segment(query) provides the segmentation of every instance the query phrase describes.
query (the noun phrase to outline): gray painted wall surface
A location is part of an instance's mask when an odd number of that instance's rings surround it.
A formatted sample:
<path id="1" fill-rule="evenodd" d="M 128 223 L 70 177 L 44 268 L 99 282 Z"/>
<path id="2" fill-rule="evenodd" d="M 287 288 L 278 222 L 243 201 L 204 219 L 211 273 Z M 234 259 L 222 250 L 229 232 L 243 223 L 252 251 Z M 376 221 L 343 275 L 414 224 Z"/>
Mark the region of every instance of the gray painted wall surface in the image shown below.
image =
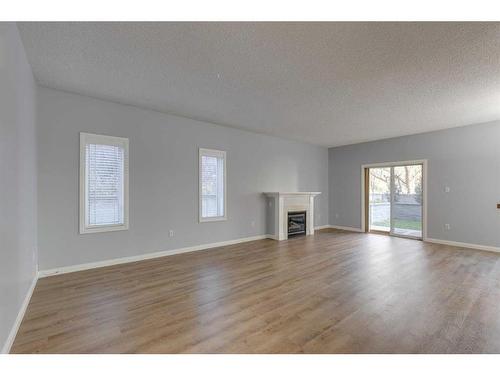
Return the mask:
<path id="1" fill-rule="evenodd" d="M 423 159 L 428 159 L 428 237 L 437 239 L 500 247 L 500 212 L 495 205 L 500 202 L 500 121 L 477 125 L 365 143 L 334 148 L 329 148 L 329 188 L 330 224 L 360 228 L 361 224 L 361 165 L 373 163 Z M 449 186 L 452 190 L 445 194 L 444 187 Z M 447 223 L 451 225 L 451 230 L 444 230 Z"/>
<path id="2" fill-rule="evenodd" d="M 42 270 L 215 242 L 266 234 L 266 201 L 262 191 L 322 191 L 316 202 L 316 225 L 328 224 L 328 149 L 187 119 L 45 88 L 38 88 L 39 125 L 38 139 L 39 193 L 39 266 Z M 130 229 L 125 231 L 79 235 L 78 230 L 78 195 L 79 135 L 82 131 L 130 138 Z M 198 147 L 227 150 L 228 221 L 223 222 L 198 223 Z M 169 228 L 175 231 L 174 237 L 168 238 Z"/>
<path id="3" fill-rule="evenodd" d="M 3 348 L 27 293 L 36 273 L 36 234 L 37 230 L 36 219 L 36 179 L 35 94 L 35 85 L 16 26 L 10 23 L 0 23 L 0 214 L 0 350 Z"/>

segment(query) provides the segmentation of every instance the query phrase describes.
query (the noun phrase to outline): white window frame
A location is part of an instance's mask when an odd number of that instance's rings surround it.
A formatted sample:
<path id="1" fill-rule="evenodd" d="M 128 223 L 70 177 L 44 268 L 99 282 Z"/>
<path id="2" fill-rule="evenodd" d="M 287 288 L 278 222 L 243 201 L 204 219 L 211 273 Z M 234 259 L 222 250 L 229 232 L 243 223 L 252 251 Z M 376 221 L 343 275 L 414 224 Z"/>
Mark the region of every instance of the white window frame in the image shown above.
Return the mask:
<path id="1" fill-rule="evenodd" d="M 224 151 L 212 149 L 200 148 L 199 151 L 199 223 L 210 222 L 223 221 L 227 220 L 227 165 L 226 152 Z M 223 174 L 224 174 L 223 184 L 224 216 L 207 217 L 203 217 L 202 214 L 202 156 L 208 156 L 215 157 L 223 159 Z"/>
<path id="2" fill-rule="evenodd" d="M 125 138 L 94 134 L 80 132 L 80 164 L 79 205 L 79 214 L 80 234 L 94 233 L 125 230 L 129 230 L 129 140 Z M 123 172 L 124 184 L 123 188 L 124 196 L 124 224 L 97 225 L 87 225 L 86 220 L 86 196 L 87 192 L 86 175 L 86 144 L 99 144 L 124 147 L 124 168 Z"/>

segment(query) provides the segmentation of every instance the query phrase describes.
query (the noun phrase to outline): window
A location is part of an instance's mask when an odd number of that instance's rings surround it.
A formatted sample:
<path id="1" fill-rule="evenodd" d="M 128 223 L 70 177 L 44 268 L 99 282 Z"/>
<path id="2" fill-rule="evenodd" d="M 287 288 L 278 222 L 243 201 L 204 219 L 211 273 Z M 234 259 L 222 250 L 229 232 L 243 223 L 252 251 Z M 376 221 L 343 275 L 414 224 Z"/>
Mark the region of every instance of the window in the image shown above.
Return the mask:
<path id="1" fill-rule="evenodd" d="M 84 133 L 80 133 L 80 234 L 89 233 L 122 230 L 128 229 L 128 139 L 115 137 Z"/>
<path id="2" fill-rule="evenodd" d="M 226 153 L 223 151 L 204 149 L 199 149 L 199 177 L 200 191 L 199 204 L 200 208 L 199 217 L 200 222 L 226 220 L 227 216 L 226 211 Z"/>

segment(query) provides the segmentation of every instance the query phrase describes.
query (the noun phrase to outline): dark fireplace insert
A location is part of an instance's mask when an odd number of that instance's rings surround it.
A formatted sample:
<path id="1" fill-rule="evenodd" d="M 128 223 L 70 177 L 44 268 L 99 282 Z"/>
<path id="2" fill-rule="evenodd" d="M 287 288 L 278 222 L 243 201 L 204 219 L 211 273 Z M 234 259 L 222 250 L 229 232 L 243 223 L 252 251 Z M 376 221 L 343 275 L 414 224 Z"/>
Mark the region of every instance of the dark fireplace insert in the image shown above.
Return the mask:
<path id="1" fill-rule="evenodd" d="M 288 212 L 288 234 L 289 236 L 294 235 L 306 234 L 306 211 L 301 211 L 299 212 Z"/>

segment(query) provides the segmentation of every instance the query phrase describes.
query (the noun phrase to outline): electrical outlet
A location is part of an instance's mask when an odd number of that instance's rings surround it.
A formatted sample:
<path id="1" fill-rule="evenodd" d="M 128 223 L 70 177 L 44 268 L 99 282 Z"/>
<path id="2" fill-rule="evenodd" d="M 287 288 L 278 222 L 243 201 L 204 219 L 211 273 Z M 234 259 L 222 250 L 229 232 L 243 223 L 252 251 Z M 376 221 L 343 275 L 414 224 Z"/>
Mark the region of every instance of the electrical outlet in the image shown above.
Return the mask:
<path id="1" fill-rule="evenodd" d="M 174 235 L 174 231 L 173 230 L 169 230 L 169 237 L 173 237 Z"/>
<path id="2" fill-rule="evenodd" d="M 335 215 L 335 218 L 339 218 L 339 214 L 337 212 Z"/>
<path id="3" fill-rule="evenodd" d="M 446 186 L 445 185 L 444 191 L 445 193 L 449 193 L 451 191 L 450 187 Z"/>
<path id="4" fill-rule="evenodd" d="M 255 227 L 255 221 L 251 221 L 251 226 L 254 227 Z"/>
<path id="5" fill-rule="evenodd" d="M 446 230 L 450 230 L 451 227 L 450 224 L 445 224 L 445 228 Z"/>

